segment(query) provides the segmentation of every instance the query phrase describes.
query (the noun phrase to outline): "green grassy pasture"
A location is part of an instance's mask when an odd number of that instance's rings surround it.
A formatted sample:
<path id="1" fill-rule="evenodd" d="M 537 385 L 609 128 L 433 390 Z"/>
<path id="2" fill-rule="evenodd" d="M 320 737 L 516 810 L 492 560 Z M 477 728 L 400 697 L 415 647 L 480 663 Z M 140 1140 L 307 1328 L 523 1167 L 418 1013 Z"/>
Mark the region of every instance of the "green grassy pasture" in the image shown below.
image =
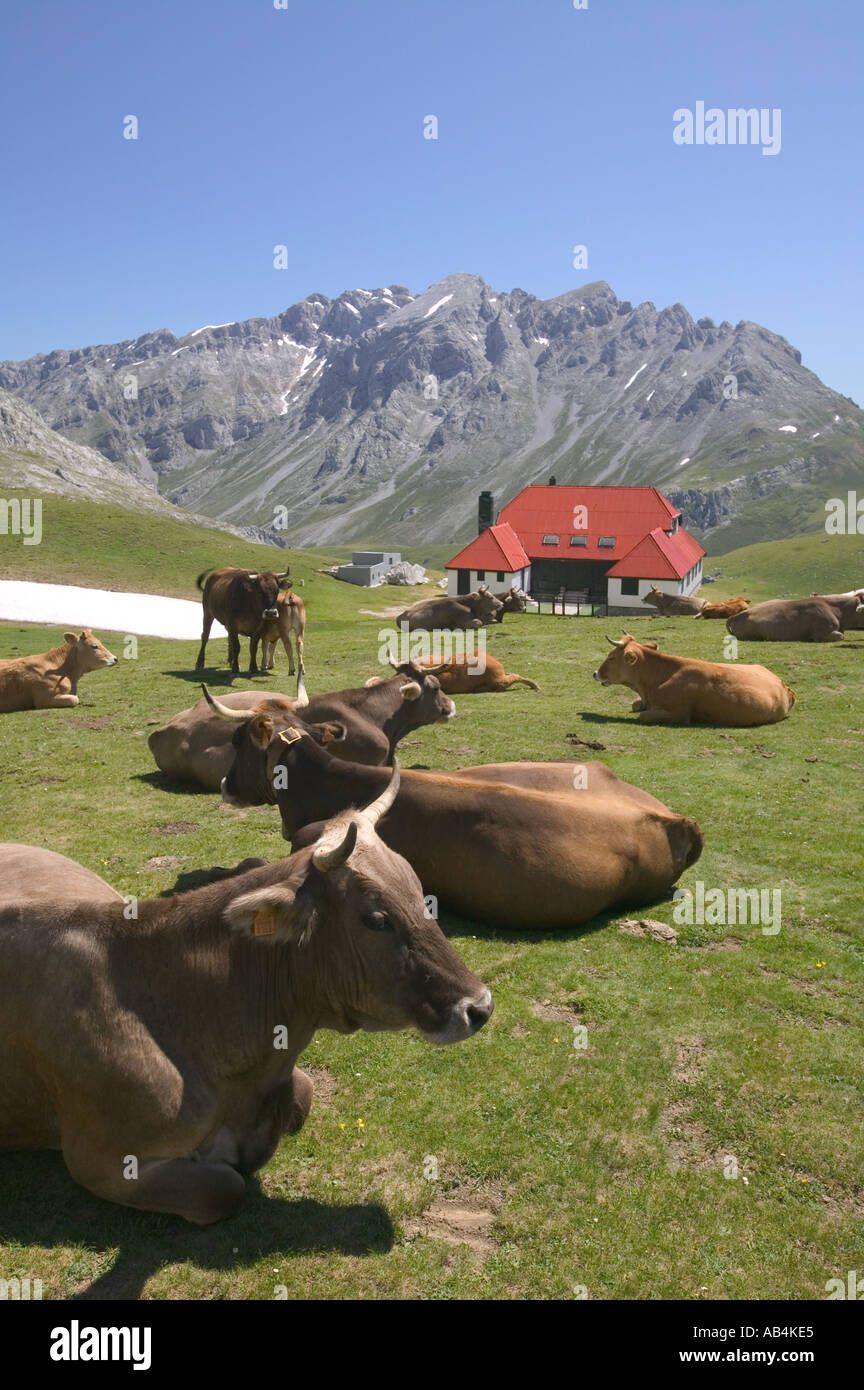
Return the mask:
<path id="1" fill-rule="evenodd" d="M 566 933 L 512 933 L 446 917 L 441 922 L 464 959 L 494 991 L 497 1009 L 488 1027 L 467 1043 L 442 1050 L 409 1035 L 318 1035 L 302 1062 L 315 1076 L 318 1099 L 304 1131 L 283 1143 L 232 1220 L 208 1230 L 104 1204 L 73 1184 L 57 1154 L 0 1155 L 0 1275 L 42 1278 L 45 1297 L 272 1299 L 281 1286 L 290 1298 L 569 1298 L 583 1285 L 592 1299 L 822 1299 L 827 1279 L 864 1268 L 860 1115 L 864 955 L 860 868 L 864 854 L 864 632 L 835 645 L 741 645 L 741 659 L 764 661 L 796 690 L 799 702 L 786 724 L 753 730 L 640 727 L 629 709 L 630 693 L 591 680 L 617 622 L 524 615 L 489 631 L 489 652 L 543 688 L 457 699 L 457 720 L 410 736 L 401 749 L 402 764 L 452 768 L 484 761 L 597 757 L 703 825 L 707 849 L 683 886 L 781 888 L 784 923 L 776 936 L 749 925 L 684 925 L 677 948 L 618 930 L 623 913 Z M 224 810 L 216 797 L 172 785 L 157 772 L 145 744 L 149 728 L 196 699 L 195 643 L 139 639 L 137 656 L 83 680 L 79 709 L 0 716 L 0 838 L 51 846 L 95 870 L 123 892 L 156 895 L 201 882 L 201 869 L 284 852 L 273 809 Z M 405 601 L 405 591 L 355 590 L 316 573 L 321 557 L 295 556 L 296 574 L 306 574 L 308 682 L 312 691 L 358 683 L 374 672 L 382 620 L 359 612 Z M 645 617 L 629 625 L 669 650 L 722 660 L 723 624 Z M 232 558 L 219 537 L 197 532 L 196 546 L 153 563 L 173 592 L 189 593 L 199 567 Z M 93 554 L 86 571 L 124 587 L 160 587 L 129 576 L 137 548 L 127 536 L 121 557 Z M 46 650 L 61 632 L 0 625 L 0 656 Z M 209 647 L 213 689 L 249 688 L 249 677 L 228 678 L 224 638 Z M 832 589 L 852 586 L 859 541 L 846 557 L 833 545 Z M 263 690 L 290 688 L 283 654 L 274 674 L 254 682 Z M 754 590 L 770 581 L 768 546 L 752 569 Z M 739 590 L 730 555 L 716 597 Z M 47 547 L 43 577 L 70 577 Z M 673 904 L 665 900 L 644 913 L 671 923 Z M 124 637 L 100 634 L 120 656 Z M 775 568 L 795 566 L 775 547 Z"/>

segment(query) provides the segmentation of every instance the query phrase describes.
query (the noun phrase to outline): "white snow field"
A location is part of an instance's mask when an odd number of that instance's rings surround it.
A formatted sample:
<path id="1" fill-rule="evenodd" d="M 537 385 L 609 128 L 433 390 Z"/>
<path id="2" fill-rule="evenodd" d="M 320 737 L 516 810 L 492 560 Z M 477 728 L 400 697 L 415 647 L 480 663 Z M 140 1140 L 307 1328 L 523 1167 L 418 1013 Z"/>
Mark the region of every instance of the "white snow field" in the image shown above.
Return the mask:
<path id="1" fill-rule="evenodd" d="M 71 630 L 89 627 L 99 634 L 106 631 L 128 634 L 189 640 L 201 638 L 202 610 L 200 602 L 147 594 L 109 591 L 82 587 L 24 581 L 0 581 L 0 620 L 65 626 Z M 210 639 L 227 636 L 226 629 L 214 621 Z"/>

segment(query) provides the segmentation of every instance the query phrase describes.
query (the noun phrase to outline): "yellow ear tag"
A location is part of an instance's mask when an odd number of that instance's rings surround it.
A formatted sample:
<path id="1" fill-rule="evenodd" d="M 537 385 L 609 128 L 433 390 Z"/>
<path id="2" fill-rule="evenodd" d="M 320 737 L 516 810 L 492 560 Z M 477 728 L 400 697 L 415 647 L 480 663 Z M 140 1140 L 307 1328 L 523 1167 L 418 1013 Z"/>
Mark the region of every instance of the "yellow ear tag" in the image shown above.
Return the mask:
<path id="1" fill-rule="evenodd" d="M 273 935 L 275 932 L 275 921 L 272 911 L 266 909 L 262 909 L 257 912 L 253 920 L 253 933 L 255 937 Z"/>
<path id="2" fill-rule="evenodd" d="M 284 742 L 290 744 L 298 740 L 302 735 L 301 731 L 292 728 L 288 730 L 280 731 L 278 735 L 279 739 Z"/>

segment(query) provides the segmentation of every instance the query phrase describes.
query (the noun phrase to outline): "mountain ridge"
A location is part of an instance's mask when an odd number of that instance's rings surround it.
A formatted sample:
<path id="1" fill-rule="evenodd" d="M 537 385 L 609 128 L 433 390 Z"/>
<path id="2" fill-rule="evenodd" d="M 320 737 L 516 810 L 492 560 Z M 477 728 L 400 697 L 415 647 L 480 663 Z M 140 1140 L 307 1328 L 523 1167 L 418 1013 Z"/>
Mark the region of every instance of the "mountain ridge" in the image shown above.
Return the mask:
<path id="1" fill-rule="evenodd" d="M 497 292 L 478 275 L 458 271 L 415 295 L 402 285 L 345 291 L 334 300 L 315 292 L 276 316 L 201 327 L 179 339 L 166 328 L 117 344 L 52 352 L 0 367 L 0 386 L 27 400 L 63 435 L 92 448 L 173 503 L 245 529 L 252 525 L 282 544 L 458 542 L 473 533 L 477 491 L 489 487 L 499 506 L 531 481 L 649 483 L 686 499 L 696 532 L 735 544 L 734 528 L 744 513 L 794 485 L 806 528 L 815 528 L 824 488 L 864 480 L 864 413 L 802 365 L 800 352 L 784 338 L 751 321 L 695 320 L 680 302 L 663 308 L 619 300 L 605 281 L 596 281 L 543 301 L 520 289 Z"/>

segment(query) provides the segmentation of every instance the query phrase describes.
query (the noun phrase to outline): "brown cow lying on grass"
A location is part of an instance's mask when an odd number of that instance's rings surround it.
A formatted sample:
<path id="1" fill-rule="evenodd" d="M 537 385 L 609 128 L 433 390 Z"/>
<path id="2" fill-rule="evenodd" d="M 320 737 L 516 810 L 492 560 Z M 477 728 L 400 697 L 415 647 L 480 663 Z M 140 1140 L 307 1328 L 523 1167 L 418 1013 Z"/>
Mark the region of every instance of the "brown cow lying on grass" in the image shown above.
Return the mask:
<path id="1" fill-rule="evenodd" d="M 77 691 L 78 683 L 86 673 L 117 664 L 117 658 L 95 637 L 88 627 L 77 636 L 73 633 L 64 633 L 64 644 L 46 653 L 0 661 L 0 713 L 76 706 L 80 703 Z"/>
<path id="2" fill-rule="evenodd" d="M 434 668 L 442 689 L 449 695 L 504 691 L 517 684 L 523 684 L 534 690 L 541 689 L 534 681 L 516 674 L 506 674 L 502 663 L 488 654 L 480 654 L 474 658 L 464 655 L 452 658 L 441 668 L 432 658 L 416 663 L 422 668 Z M 484 670 L 476 669 L 482 665 Z"/>
<path id="3" fill-rule="evenodd" d="M 313 1083 L 295 1064 L 320 1027 L 342 1032 L 417 1029 L 429 1043 L 448 1044 L 470 1038 L 492 1015 L 491 993 L 464 964 L 426 910 L 420 883 L 408 863 L 384 844 L 374 828 L 384 807 L 374 804 L 333 819 L 312 845 L 274 864 L 171 898 L 139 902 L 137 920 L 128 920 L 102 880 L 72 862 L 30 847 L 0 846 L 0 883 L 5 849 L 20 865 L 27 854 L 32 883 L 53 875 L 53 896 L 0 907 L 0 1149 L 60 1149 L 74 1180 L 105 1200 L 206 1225 L 231 1215 L 245 1196 L 244 1177 L 268 1162 L 283 1136 L 299 1130 L 311 1109 Z"/>
<path id="4" fill-rule="evenodd" d="M 744 640 L 831 642 L 842 641 L 846 630 L 861 630 L 864 626 L 864 604 L 861 590 L 848 595 L 841 594 L 794 599 L 764 601 L 726 620 L 727 631 L 737 638 Z"/>
<path id="5" fill-rule="evenodd" d="M 694 615 L 696 619 L 707 619 L 724 620 L 740 612 L 744 611 L 750 606 L 751 600 L 743 597 L 739 597 L 714 604 L 706 603 L 700 612 Z"/>
<path id="6" fill-rule="evenodd" d="M 655 608 L 662 616 L 672 616 L 693 615 L 699 613 L 705 605 L 706 600 L 695 597 L 668 594 L 654 586 L 642 598 L 642 603 Z"/>
<path id="7" fill-rule="evenodd" d="M 276 693 L 268 697 L 259 691 L 233 692 L 217 700 L 205 689 L 204 697 L 149 735 L 148 745 L 161 771 L 179 781 L 196 783 L 209 791 L 218 791 L 234 759 L 232 744 L 236 727 L 245 723 L 253 713 L 276 719 L 280 726 L 317 727 L 336 756 L 371 764 L 390 763 L 399 740 L 414 729 L 454 717 L 455 704 L 442 690 L 435 675 L 409 663 L 395 666 L 396 674 L 373 685 L 308 697 L 301 673 L 296 700 Z"/>
<path id="8" fill-rule="evenodd" d="M 623 784 L 602 764 L 513 764 L 450 773 L 406 770 L 388 794 L 396 804 L 381 826 L 381 837 L 412 864 L 426 892 L 438 897 L 442 906 L 468 919 L 503 928 L 548 930 L 572 927 L 614 907 L 657 903 L 701 853 L 704 836 L 695 821 L 676 814 L 640 790 Z M 336 759 L 301 732 L 262 724 L 254 717 L 235 739 L 236 759 L 223 787 L 223 799 L 230 805 L 278 803 L 284 835 L 297 848 L 331 815 L 386 792 L 388 770 Z"/>
<path id="9" fill-rule="evenodd" d="M 642 723 L 688 724 L 694 721 L 731 727 L 747 727 L 779 722 L 787 717 L 795 701 L 795 694 L 779 677 L 763 666 L 716 663 L 659 652 L 656 642 L 640 643 L 626 632 L 620 641 L 609 640 L 614 650 L 594 673 L 594 678 L 604 685 L 623 684 L 636 692 L 638 698 L 631 705 Z"/>

